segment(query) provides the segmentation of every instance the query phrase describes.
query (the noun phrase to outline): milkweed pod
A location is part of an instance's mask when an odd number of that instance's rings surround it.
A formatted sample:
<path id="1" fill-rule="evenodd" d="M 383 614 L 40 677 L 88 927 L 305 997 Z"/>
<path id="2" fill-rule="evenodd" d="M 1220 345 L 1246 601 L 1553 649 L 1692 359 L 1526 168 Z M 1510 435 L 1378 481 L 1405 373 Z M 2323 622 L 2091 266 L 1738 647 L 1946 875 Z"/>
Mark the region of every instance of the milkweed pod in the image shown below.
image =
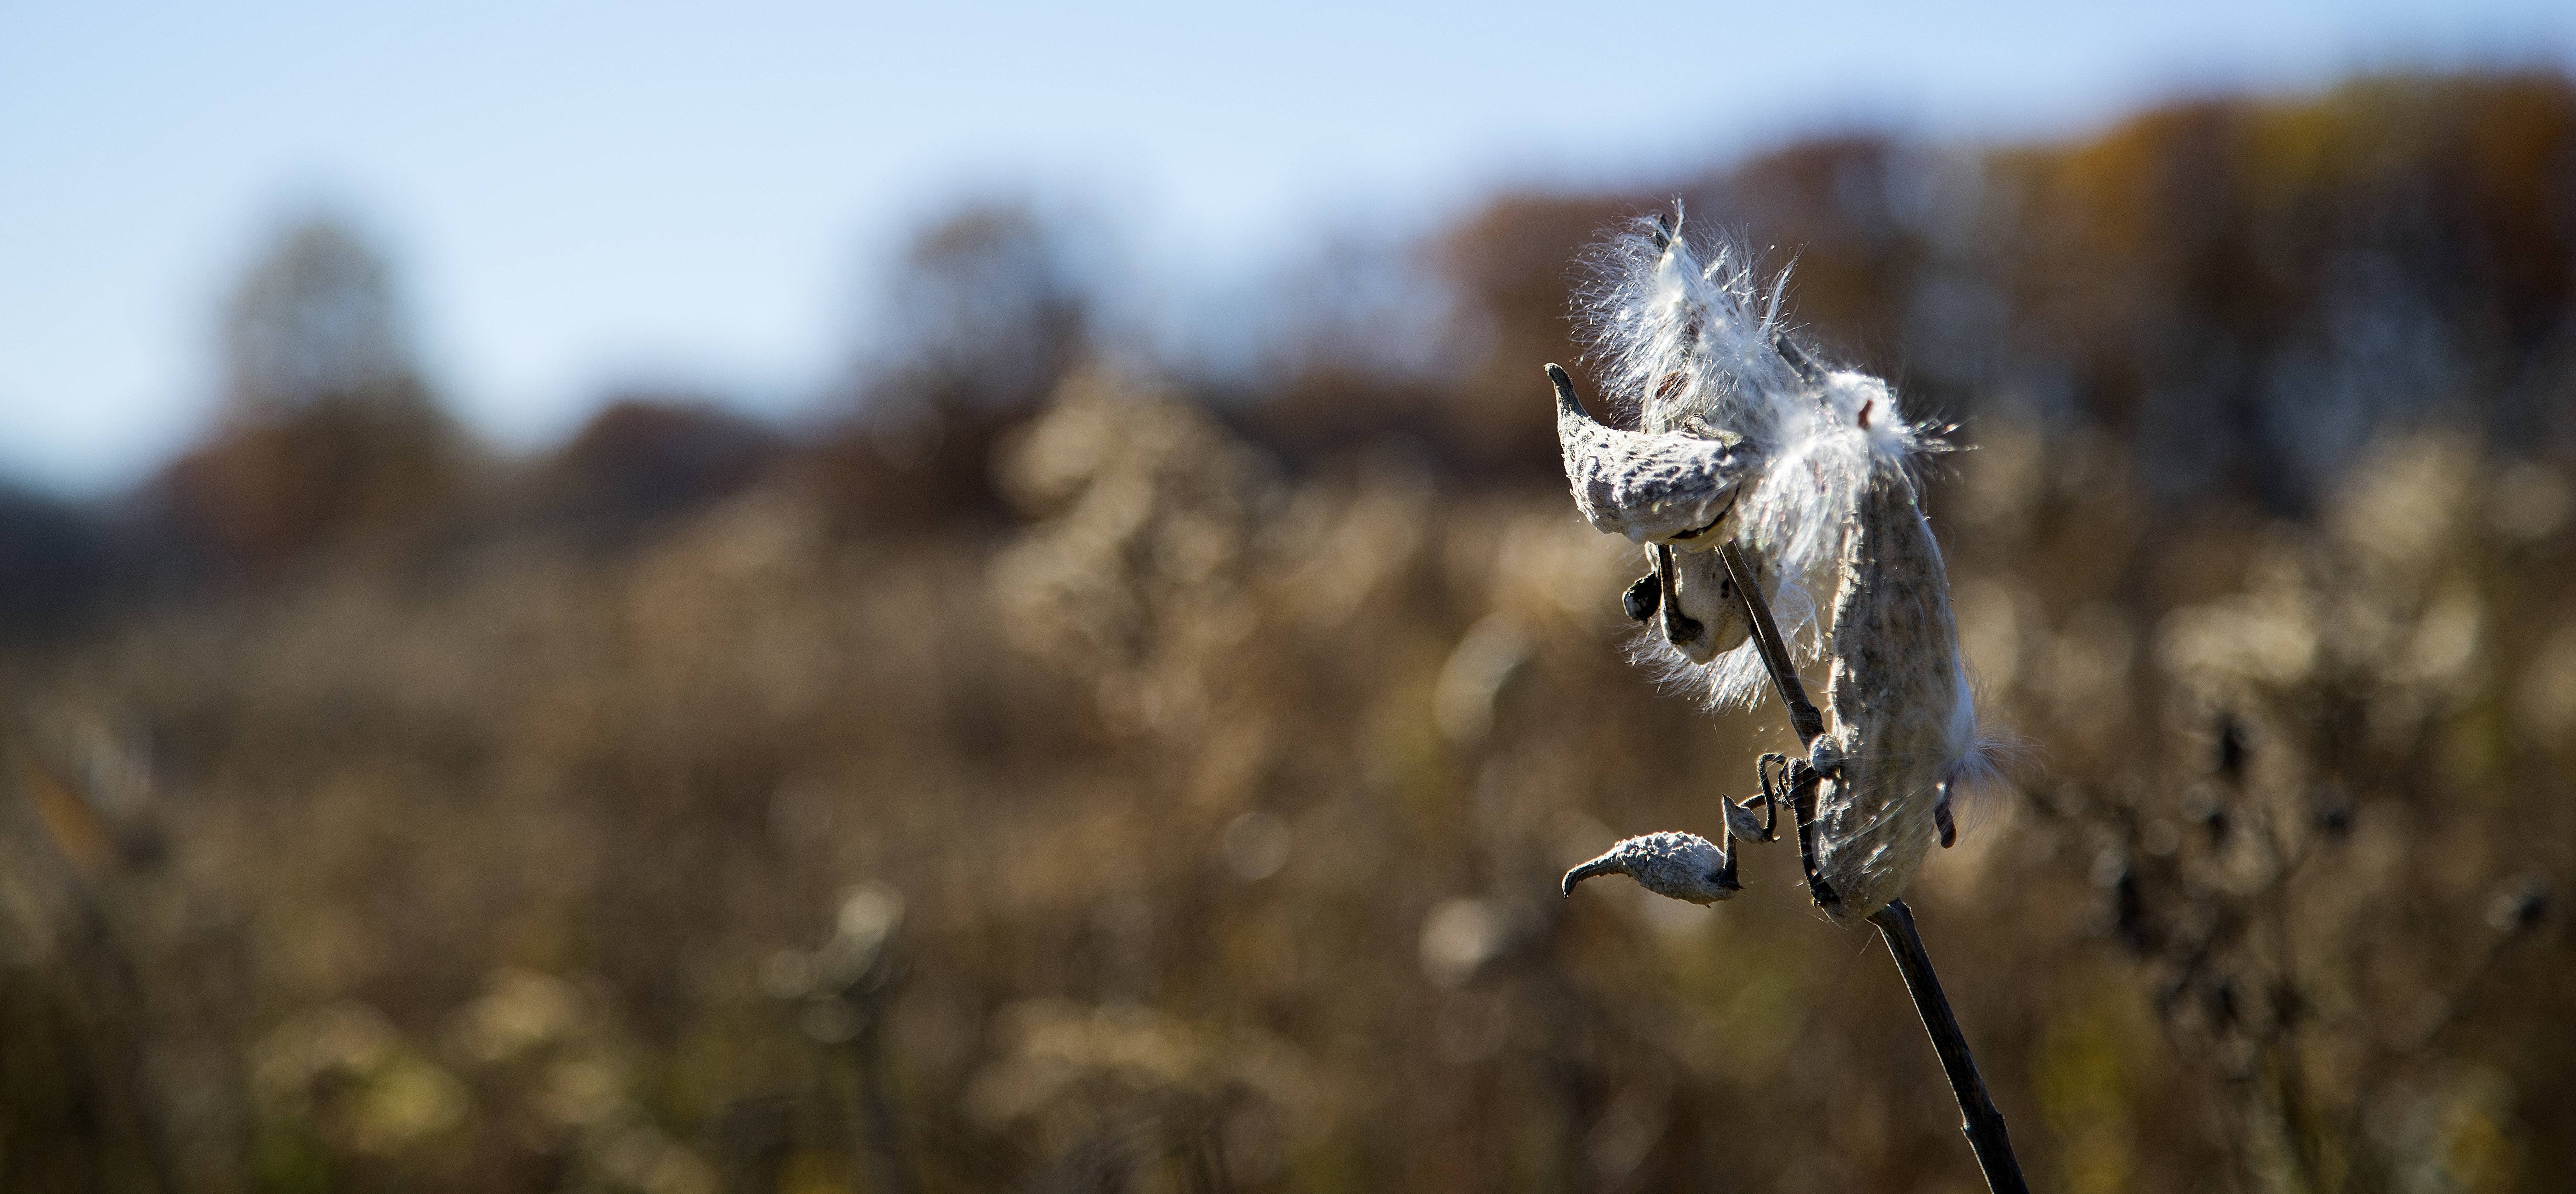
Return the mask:
<path id="1" fill-rule="evenodd" d="M 1558 436 L 1568 484 L 1581 512 L 1595 529 L 1625 536 L 1638 543 L 1688 541 L 1707 533 L 1726 513 L 1743 482 L 1758 472 L 1759 461 L 1740 436 L 1718 431 L 1710 438 L 1678 433 L 1651 434 L 1611 428 L 1590 417 L 1575 394 L 1570 378 L 1561 367 L 1551 364 L 1546 367 L 1556 392 Z"/>
<path id="2" fill-rule="evenodd" d="M 1626 875 L 1654 894 L 1703 905 L 1733 897 L 1740 888 L 1724 850 L 1704 837 L 1684 832 L 1666 831 L 1624 839 L 1599 856 L 1567 872 L 1560 887 L 1569 898 L 1575 886 L 1589 878 L 1610 874 Z"/>
<path id="3" fill-rule="evenodd" d="M 1695 551 L 1658 545 L 1647 550 L 1666 591 L 1659 602 L 1656 626 L 1665 642 L 1695 664 L 1704 664 L 1743 645 L 1751 633 L 1733 583 L 1714 545 L 1725 542 L 1725 519 L 1714 533 L 1698 538 Z M 1756 563 L 1758 583 L 1769 584 L 1767 569 Z"/>
<path id="4" fill-rule="evenodd" d="M 1940 818 L 1954 783 L 1976 766 L 1984 745 L 1977 731 L 1971 686 L 1965 680 L 1942 555 L 1905 475 L 1889 472 L 1868 490 L 1841 559 L 1843 581 L 1834 606 L 1828 703 L 1832 724 L 1815 755 L 1825 778 L 1819 793 L 1815 839 L 1819 871 L 1840 901 L 1828 910 L 1839 923 L 1853 923 L 1900 895 L 1941 834 Z"/>

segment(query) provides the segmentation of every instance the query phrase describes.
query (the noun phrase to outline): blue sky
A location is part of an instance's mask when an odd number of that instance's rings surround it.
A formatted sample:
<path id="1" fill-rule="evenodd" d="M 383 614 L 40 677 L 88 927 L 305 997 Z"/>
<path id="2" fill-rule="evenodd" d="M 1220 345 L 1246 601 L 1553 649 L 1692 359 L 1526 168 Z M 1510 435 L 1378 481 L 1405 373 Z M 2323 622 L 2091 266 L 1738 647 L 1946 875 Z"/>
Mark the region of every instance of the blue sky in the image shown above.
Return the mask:
<path id="1" fill-rule="evenodd" d="M 666 378 L 721 389 L 757 410 L 787 412 L 847 365 L 878 269 L 914 222 L 963 195 L 1021 191 L 1067 199 L 1114 228 L 1144 290 L 1172 302 L 1248 279 L 1330 227 L 1423 227 L 1502 185 L 1649 178 L 1812 130 L 1861 124 L 1984 140 L 2077 133 L 2161 96 L 2223 88 L 2309 90 L 2353 70 L 2576 62 L 2576 4 L 2489 2 L 1676 5 L 1100 4 L 1094 6 L 469 2 L 435 5 L 0 2 L 0 475 L 76 495 L 127 485 L 204 426 L 215 397 L 214 312 L 250 253 L 284 217 L 320 206 L 353 214 L 393 253 L 437 382 L 463 416 L 503 445 L 537 445 L 568 430 L 609 385 Z"/>

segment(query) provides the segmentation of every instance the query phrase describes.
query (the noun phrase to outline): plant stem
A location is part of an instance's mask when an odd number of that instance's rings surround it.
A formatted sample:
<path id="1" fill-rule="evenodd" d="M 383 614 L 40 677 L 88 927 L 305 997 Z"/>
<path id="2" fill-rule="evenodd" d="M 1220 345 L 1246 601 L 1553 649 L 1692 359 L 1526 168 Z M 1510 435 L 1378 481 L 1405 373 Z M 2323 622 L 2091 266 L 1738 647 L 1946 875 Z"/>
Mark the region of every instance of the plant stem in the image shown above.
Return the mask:
<path id="1" fill-rule="evenodd" d="M 2028 1194 L 2028 1187 L 2010 1143 L 2002 1115 L 1991 1100 L 1907 906 L 1902 900 L 1893 900 L 1869 916 L 1889 946 L 1963 1114 L 1963 1128 L 1992 1194 Z M 1731 540 L 1720 549 L 1750 631 L 1802 745 L 1811 749 L 1824 728 L 1821 714 L 1807 696 L 1789 650 L 1738 546 Z M 1814 863 L 1812 800 L 1817 776 L 1803 765 L 1795 783 L 1797 828 L 1810 886 L 1820 904 L 1832 898 Z"/>
<path id="2" fill-rule="evenodd" d="M 2027 1194 L 2029 1189 L 2011 1145 L 2003 1116 L 1993 1103 L 1916 928 L 1911 911 L 1902 900 L 1894 900 L 1870 915 L 1893 954 L 1964 1117 L 1962 1126 L 1992 1194 Z"/>
<path id="3" fill-rule="evenodd" d="M 1802 747 L 1811 750 L 1825 729 L 1822 715 L 1807 695 L 1788 646 L 1780 632 L 1756 578 L 1736 543 L 1731 538 L 1720 549 L 1737 602 Z M 1834 906 L 1840 899 L 1824 878 L 1817 860 L 1815 836 L 1817 773 L 1802 760 L 1792 767 L 1788 785 L 1794 825 L 1800 845 L 1802 868 L 1813 900 L 1820 906 Z"/>
<path id="4" fill-rule="evenodd" d="M 1756 578 L 1736 543 L 1731 539 L 1719 549 L 1755 643 L 1789 716 L 1802 747 L 1811 748 L 1824 729 L 1823 717 L 1807 695 L 1786 642 L 1781 635 Z"/>

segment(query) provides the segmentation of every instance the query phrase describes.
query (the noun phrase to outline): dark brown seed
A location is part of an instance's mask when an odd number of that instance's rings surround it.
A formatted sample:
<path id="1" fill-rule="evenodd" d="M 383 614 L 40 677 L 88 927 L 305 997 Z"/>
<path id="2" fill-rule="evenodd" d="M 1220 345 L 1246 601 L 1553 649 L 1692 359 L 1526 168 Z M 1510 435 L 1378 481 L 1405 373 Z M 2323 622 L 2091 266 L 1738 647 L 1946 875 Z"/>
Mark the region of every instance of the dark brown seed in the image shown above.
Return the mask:
<path id="1" fill-rule="evenodd" d="M 1630 585 L 1622 596 L 1623 609 L 1631 621 L 1642 623 L 1653 617 L 1660 607 L 1661 593 L 1657 575 L 1651 572 Z"/>

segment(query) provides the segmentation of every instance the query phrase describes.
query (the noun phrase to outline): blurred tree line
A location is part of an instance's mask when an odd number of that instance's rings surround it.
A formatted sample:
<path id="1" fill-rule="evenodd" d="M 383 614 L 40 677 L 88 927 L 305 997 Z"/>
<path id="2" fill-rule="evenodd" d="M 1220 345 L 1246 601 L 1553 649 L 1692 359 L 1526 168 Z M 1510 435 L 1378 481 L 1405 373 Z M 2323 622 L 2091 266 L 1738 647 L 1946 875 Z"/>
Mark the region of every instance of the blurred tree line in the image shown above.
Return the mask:
<path id="1" fill-rule="evenodd" d="M 894 272 L 885 342 L 817 422 L 774 428 L 689 394 L 615 394 L 569 443 L 527 461 L 484 450 L 438 405 L 383 258 L 338 222 L 287 229 L 223 313 L 226 402 L 202 440 L 129 496 L 95 507 L 1 494 L 0 1185 L 50 1189 L 1966 1188 L 1974 1178 L 1892 976 L 1798 912 L 1776 865 L 1771 905 L 1702 912 L 1552 895 L 1553 875 L 1623 831 L 1700 822 L 1777 726 L 1659 702 L 1617 659 L 1623 555 L 1565 510 L 1540 362 L 1581 363 L 1577 260 L 1606 225 L 1675 197 L 1791 272 L 1793 317 L 1979 446 L 1934 487 L 1968 649 L 1998 708 L 2044 751 L 2000 823 L 1933 865 L 1916 903 L 2037 1179 L 2065 1189 L 2554 1190 L 2575 1170 L 2568 952 L 2547 895 L 2575 867 L 2576 629 L 2576 87 L 2554 74 L 2366 79 L 2313 99 L 2178 103 L 2074 144 L 1976 149 L 1858 135 L 1809 141 L 1639 192 L 1508 194 L 1411 246 L 1329 245 L 1281 280 L 1246 367 L 1119 379 L 1080 234 L 1031 205 L 973 205 L 924 228 Z"/>

